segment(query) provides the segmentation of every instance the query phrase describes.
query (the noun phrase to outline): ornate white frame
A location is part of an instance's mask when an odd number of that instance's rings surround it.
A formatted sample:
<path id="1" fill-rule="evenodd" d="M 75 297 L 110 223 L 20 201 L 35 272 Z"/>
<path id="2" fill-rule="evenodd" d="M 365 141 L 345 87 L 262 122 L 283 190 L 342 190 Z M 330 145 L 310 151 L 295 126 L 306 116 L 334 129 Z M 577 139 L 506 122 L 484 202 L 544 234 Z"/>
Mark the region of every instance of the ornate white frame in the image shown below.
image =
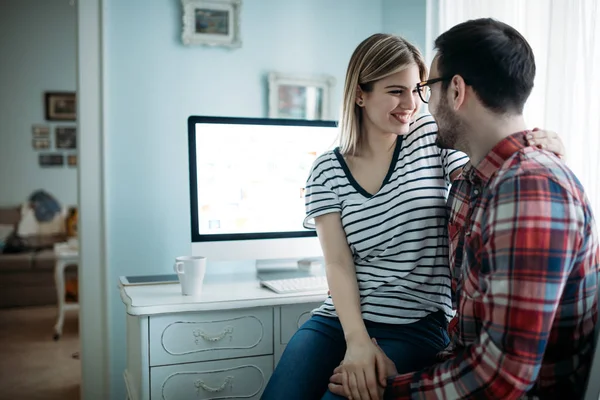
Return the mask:
<path id="1" fill-rule="evenodd" d="M 240 24 L 240 17 L 242 0 L 181 0 L 183 9 L 183 21 L 182 40 L 185 45 L 195 45 L 218 46 L 233 48 L 241 47 Z M 203 8 L 219 10 L 224 10 L 229 12 L 229 23 L 230 31 L 228 36 L 211 34 L 200 34 L 195 32 L 195 14 L 194 10 L 198 8 Z"/>
<path id="2" fill-rule="evenodd" d="M 316 87 L 323 90 L 323 98 L 321 114 L 323 120 L 328 120 L 332 119 L 331 104 L 332 91 L 337 80 L 332 76 L 324 75 L 298 75 L 275 72 L 271 72 L 268 76 L 269 106 L 269 118 L 279 118 L 279 111 L 278 106 L 279 102 L 278 89 L 280 85 L 305 86 Z"/>

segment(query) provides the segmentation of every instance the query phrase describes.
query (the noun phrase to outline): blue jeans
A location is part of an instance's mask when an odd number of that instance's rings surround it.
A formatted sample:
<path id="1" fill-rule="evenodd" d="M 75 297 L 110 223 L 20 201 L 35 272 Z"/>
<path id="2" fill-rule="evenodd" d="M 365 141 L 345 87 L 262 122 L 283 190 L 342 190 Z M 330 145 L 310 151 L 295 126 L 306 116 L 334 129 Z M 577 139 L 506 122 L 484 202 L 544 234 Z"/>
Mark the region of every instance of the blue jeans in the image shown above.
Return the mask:
<path id="1" fill-rule="evenodd" d="M 343 332 L 339 319 L 314 315 L 292 336 L 261 398 L 263 400 L 310 400 L 341 399 L 326 388 L 333 371 L 345 357 L 346 345 Z M 376 323 L 365 321 L 366 328 L 370 336 L 376 338 L 379 345 L 389 358 L 394 362 L 399 373 L 412 372 L 434 364 L 436 354 L 447 346 L 449 341 L 446 329 L 446 321 L 443 313 L 439 312 L 430 315 L 415 323 L 404 325 L 395 325 Z"/>

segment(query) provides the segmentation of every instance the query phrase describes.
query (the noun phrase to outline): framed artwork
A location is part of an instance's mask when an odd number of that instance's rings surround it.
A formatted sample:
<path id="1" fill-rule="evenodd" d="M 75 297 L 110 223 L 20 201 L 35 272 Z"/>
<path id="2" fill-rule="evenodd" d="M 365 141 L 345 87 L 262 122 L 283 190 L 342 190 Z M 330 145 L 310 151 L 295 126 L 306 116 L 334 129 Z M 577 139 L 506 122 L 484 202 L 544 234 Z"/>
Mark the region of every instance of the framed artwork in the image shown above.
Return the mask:
<path id="1" fill-rule="evenodd" d="M 332 90 L 335 85 L 335 78 L 331 76 L 300 76 L 273 72 L 268 75 L 269 107 L 269 118 L 276 118 L 318 120 L 329 120 L 332 118 L 331 111 L 331 98 Z"/>
<path id="2" fill-rule="evenodd" d="M 42 167 L 48 167 L 63 166 L 64 164 L 64 157 L 62 154 L 54 153 L 42 153 L 44 154 L 39 154 L 39 165 Z"/>
<path id="3" fill-rule="evenodd" d="M 40 125 L 33 125 L 32 128 L 32 134 L 34 138 L 48 138 L 50 130 L 48 126 Z"/>
<path id="4" fill-rule="evenodd" d="M 70 154 L 68 155 L 67 156 L 67 162 L 68 166 L 77 166 L 77 155 L 75 154 Z"/>
<path id="5" fill-rule="evenodd" d="M 46 120 L 67 121 L 76 121 L 76 96 L 75 92 L 45 92 L 45 112 Z"/>
<path id="6" fill-rule="evenodd" d="M 183 27 L 182 40 L 185 45 L 196 45 L 219 46 L 233 48 L 241 47 L 240 29 L 240 18 L 241 0 L 182 0 L 183 14 Z"/>
<path id="7" fill-rule="evenodd" d="M 50 139 L 48 138 L 38 137 L 34 137 L 32 140 L 32 147 L 36 150 L 45 149 L 49 149 L 50 147 Z"/>
<path id="8" fill-rule="evenodd" d="M 76 133 L 76 127 L 55 127 L 55 147 L 58 149 L 76 149 L 77 136 Z"/>

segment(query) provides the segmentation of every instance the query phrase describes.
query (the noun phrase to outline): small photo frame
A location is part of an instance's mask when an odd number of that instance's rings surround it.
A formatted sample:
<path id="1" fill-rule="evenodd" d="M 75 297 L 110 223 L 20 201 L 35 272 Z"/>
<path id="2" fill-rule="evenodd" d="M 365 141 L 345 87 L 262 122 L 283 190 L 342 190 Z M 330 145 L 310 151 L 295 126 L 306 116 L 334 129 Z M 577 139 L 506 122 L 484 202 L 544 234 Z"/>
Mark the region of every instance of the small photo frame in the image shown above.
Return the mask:
<path id="1" fill-rule="evenodd" d="M 269 107 L 269 118 L 301 119 L 310 120 L 329 120 L 332 118 L 331 111 L 331 96 L 333 88 L 335 85 L 335 78 L 331 76 L 306 76 L 285 74 L 273 72 L 268 75 Z"/>
<path id="2" fill-rule="evenodd" d="M 60 121 L 76 121 L 76 96 L 75 92 L 45 92 L 45 114 L 46 120 L 53 121 L 53 120 Z"/>
<path id="3" fill-rule="evenodd" d="M 56 149 L 75 149 L 78 147 L 76 146 L 77 140 L 76 127 L 55 127 L 55 145 Z"/>
<path id="4" fill-rule="evenodd" d="M 240 29 L 240 20 L 241 0 L 182 0 L 183 14 L 183 25 L 182 40 L 185 45 L 196 45 L 219 46 L 231 48 L 237 48 L 241 46 Z"/>
<path id="5" fill-rule="evenodd" d="M 50 127 L 43 125 L 33 125 L 32 128 L 32 134 L 34 138 L 49 138 Z"/>
<path id="6" fill-rule="evenodd" d="M 75 154 L 70 154 L 68 155 L 67 156 L 67 165 L 70 166 L 77 166 L 78 162 L 77 163 L 78 156 Z"/>
<path id="7" fill-rule="evenodd" d="M 53 153 L 42 153 L 44 154 L 39 154 L 39 165 L 42 167 L 50 167 L 63 166 L 64 164 L 64 158 L 63 154 Z"/>
<path id="8" fill-rule="evenodd" d="M 50 148 L 50 139 L 48 138 L 38 137 L 34 137 L 32 140 L 32 146 L 35 150 L 48 149 Z"/>

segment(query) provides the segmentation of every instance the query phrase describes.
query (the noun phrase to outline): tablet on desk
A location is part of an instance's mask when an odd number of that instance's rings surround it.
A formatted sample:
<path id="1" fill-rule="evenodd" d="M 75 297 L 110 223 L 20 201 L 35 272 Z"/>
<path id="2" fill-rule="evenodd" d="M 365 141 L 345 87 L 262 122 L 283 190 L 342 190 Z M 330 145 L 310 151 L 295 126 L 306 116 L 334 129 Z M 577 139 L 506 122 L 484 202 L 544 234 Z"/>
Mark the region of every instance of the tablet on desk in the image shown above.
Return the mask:
<path id="1" fill-rule="evenodd" d="M 120 279 L 121 284 L 125 286 L 142 285 L 167 284 L 179 283 L 179 280 L 177 274 L 164 274 L 162 275 L 151 275 L 129 276 L 121 276 Z"/>

